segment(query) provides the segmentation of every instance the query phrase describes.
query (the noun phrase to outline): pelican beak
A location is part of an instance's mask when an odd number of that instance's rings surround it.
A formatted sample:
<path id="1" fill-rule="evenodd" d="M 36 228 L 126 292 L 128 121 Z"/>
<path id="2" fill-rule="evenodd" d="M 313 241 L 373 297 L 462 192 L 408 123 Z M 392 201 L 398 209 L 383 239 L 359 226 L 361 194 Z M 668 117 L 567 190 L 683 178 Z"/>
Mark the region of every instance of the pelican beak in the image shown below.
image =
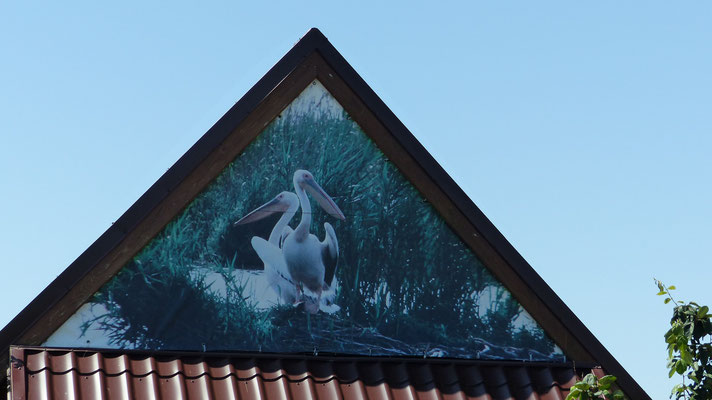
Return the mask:
<path id="1" fill-rule="evenodd" d="M 258 221 L 276 213 L 283 213 L 287 211 L 289 205 L 282 201 L 281 202 L 279 198 L 275 198 L 270 201 L 254 210 L 239 220 L 234 223 L 233 226 L 241 225 Z"/>
<path id="2" fill-rule="evenodd" d="M 322 208 L 329 214 L 334 217 L 341 220 L 345 220 L 345 217 L 343 213 L 328 194 L 324 191 L 316 181 L 312 179 L 308 179 L 304 181 L 306 185 L 305 189 L 307 189 L 317 201 Z"/>

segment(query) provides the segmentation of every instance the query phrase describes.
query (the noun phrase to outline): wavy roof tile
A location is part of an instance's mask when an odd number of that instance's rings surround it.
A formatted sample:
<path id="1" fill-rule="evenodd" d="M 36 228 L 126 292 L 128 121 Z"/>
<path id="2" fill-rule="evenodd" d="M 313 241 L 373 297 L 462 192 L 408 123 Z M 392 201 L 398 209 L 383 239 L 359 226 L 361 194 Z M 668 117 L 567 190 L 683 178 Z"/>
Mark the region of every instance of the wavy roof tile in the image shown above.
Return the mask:
<path id="1" fill-rule="evenodd" d="M 122 352 L 13 347 L 11 351 L 11 399 L 78 399 L 85 398 L 108 399 L 236 399 L 247 400 L 270 399 L 472 399 L 565 399 L 570 387 L 582 376 L 590 372 L 601 374 L 601 369 L 582 368 L 576 369 L 572 365 L 544 363 L 510 363 L 477 361 L 457 362 L 428 359 L 408 359 L 402 360 L 351 358 L 220 355 L 205 353 L 177 355 Z"/>

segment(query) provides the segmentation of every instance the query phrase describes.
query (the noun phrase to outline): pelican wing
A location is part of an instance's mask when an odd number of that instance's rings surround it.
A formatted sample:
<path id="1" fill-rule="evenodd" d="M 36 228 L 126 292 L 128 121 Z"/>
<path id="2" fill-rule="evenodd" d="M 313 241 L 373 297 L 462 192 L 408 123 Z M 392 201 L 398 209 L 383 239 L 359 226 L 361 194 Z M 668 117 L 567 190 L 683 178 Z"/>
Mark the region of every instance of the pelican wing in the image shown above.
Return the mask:
<path id="1" fill-rule="evenodd" d="M 253 247 L 264 263 L 265 275 L 269 284 L 283 302 L 287 303 L 293 303 L 296 299 L 296 291 L 294 283 L 288 271 L 281 249 L 259 237 L 255 236 L 251 242 Z"/>
<path id="2" fill-rule="evenodd" d="M 339 254 L 338 241 L 333 228 L 327 221 L 324 223 L 325 235 L 324 239 L 321 243 L 322 248 L 321 250 L 323 263 L 325 268 L 324 281 L 324 288 L 327 289 L 332 285 L 335 275 Z"/>
<path id="3" fill-rule="evenodd" d="M 252 246 L 265 265 L 265 268 L 272 268 L 279 272 L 286 271 L 286 264 L 280 248 L 272 244 L 260 237 L 254 236 L 251 241 Z"/>

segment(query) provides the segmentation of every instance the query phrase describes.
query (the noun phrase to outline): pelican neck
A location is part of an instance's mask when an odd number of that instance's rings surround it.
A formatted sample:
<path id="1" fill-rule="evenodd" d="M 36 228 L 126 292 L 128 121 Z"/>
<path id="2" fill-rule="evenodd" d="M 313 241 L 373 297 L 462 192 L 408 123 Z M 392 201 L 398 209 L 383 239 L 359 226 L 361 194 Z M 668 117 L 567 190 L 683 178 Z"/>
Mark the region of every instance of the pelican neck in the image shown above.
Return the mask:
<path id="1" fill-rule="evenodd" d="M 311 220 L 311 207 L 305 190 L 295 180 L 294 183 L 296 194 L 298 195 L 301 207 L 302 213 L 300 222 L 294 232 L 296 240 L 300 242 L 304 240 L 308 236 Z"/>
<path id="2" fill-rule="evenodd" d="M 292 218 L 298 207 L 298 205 L 290 204 L 289 208 L 284 212 L 278 221 L 275 225 L 269 236 L 268 242 L 274 245 L 279 247 L 279 241 L 281 236 L 284 229 Z"/>

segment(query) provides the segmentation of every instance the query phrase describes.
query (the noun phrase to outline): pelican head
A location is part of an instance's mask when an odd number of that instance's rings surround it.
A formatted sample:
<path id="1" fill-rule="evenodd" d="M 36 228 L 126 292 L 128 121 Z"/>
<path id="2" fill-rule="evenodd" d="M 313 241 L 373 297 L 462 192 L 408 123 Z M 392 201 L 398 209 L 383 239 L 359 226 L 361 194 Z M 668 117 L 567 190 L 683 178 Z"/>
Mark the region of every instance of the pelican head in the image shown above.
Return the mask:
<path id="1" fill-rule="evenodd" d="M 299 204 L 299 198 L 295 193 L 287 191 L 283 191 L 268 202 L 254 210 L 233 224 L 235 226 L 255 222 L 276 213 L 296 212 Z"/>
<path id="2" fill-rule="evenodd" d="M 341 220 L 345 220 L 345 217 L 343 213 L 332 199 L 321 187 L 316 181 L 313 176 L 309 171 L 300 169 L 294 172 L 293 181 L 295 188 L 299 187 L 309 192 L 326 212 L 330 215 Z"/>

